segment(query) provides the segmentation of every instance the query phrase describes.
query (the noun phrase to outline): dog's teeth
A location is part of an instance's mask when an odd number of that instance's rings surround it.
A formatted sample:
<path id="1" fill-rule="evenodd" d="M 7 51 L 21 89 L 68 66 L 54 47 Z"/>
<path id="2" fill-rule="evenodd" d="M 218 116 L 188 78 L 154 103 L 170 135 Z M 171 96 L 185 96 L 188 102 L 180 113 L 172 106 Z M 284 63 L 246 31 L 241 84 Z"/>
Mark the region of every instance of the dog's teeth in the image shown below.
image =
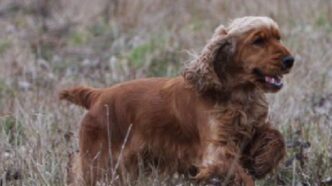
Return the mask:
<path id="1" fill-rule="evenodd" d="M 278 86 L 282 85 L 282 82 L 280 78 L 279 77 L 275 77 L 265 76 L 265 81 L 268 83 Z"/>
<path id="2" fill-rule="evenodd" d="M 267 82 L 272 83 L 272 78 L 267 76 L 265 78 L 266 83 Z"/>

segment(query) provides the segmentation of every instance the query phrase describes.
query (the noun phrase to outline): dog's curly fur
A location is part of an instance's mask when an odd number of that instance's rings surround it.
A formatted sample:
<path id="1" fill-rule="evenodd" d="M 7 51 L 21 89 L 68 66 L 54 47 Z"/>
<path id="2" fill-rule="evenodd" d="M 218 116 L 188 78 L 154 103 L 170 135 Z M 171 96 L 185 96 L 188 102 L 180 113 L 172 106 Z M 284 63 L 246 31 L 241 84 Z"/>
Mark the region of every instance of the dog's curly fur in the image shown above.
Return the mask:
<path id="1" fill-rule="evenodd" d="M 264 94 L 268 92 L 277 92 L 282 86 L 281 80 L 282 76 L 290 71 L 291 65 L 286 65 L 282 62 L 285 57 L 290 56 L 290 52 L 281 44 L 278 25 L 268 17 L 245 17 L 236 19 L 230 23 L 228 27 L 219 26 L 211 39 L 200 54 L 186 66 L 182 76 L 171 78 L 154 78 L 130 81 L 103 89 L 96 89 L 85 87 L 78 87 L 62 91 L 59 97 L 89 109 L 82 120 L 79 136 L 80 150 L 74 163 L 75 184 L 94 185 L 99 180 L 112 177 L 112 173 L 117 170 L 124 180 L 129 174 L 132 179 L 138 174 L 140 164 L 144 167 L 143 171 L 149 171 L 149 167 L 153 166 L 162 172 L 171 173 L 179 172 L 187 175 L 200 182 L 208 182 L 216 178 L 230 185 L 254 185 L 254 179 L 262 178 L 276 168 L 278 164 L 285 155 L 285 146 L 282 135 L 276 130 L 272 128 L 270 123 L 267 119 L 268 107 Z M 119 168 L 115 170 L 118 162 Z"/>

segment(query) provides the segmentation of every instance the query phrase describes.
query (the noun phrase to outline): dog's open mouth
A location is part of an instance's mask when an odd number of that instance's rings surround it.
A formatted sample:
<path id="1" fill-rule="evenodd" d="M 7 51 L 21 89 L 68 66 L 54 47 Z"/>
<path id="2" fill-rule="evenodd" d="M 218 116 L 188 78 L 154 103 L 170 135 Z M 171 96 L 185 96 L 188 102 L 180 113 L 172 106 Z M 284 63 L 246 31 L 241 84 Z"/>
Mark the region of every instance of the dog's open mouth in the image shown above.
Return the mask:
<path id="1" fill-rule="evenodd" d="M 265 83 L 267 83 L 278 88 L 280 87 L 280 89 L 283 85 L 283 83 L 280 75 L 279 77 L 277 76 L 265 76 Z"/>
<path id="2" fill-rule="evenodd" d="M 263 83 L 267 88 L 277 89 L 281 89 L 283 86 L 282 76 L 280 75 L 268 75 L 264 74 L 261 70 L 257 69 L 254 69 L 254 73 L 258 78 L 259 82 Z"/>

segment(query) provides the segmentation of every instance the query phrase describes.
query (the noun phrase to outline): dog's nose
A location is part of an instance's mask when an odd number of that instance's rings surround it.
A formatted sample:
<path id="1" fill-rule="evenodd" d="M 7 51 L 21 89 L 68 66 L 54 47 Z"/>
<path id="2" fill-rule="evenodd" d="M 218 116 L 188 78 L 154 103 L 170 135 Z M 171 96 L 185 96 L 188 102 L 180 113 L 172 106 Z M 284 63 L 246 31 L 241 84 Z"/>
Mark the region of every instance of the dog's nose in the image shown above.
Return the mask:
<path id="1" fill-rule="evenodd" d="M 282 61 L 283 64 L 286 69 L 287 67 L 287 69 L 292 67 L 294 63 L 294 57 L 290 56 L 287 56 L 283 58 Z"/>

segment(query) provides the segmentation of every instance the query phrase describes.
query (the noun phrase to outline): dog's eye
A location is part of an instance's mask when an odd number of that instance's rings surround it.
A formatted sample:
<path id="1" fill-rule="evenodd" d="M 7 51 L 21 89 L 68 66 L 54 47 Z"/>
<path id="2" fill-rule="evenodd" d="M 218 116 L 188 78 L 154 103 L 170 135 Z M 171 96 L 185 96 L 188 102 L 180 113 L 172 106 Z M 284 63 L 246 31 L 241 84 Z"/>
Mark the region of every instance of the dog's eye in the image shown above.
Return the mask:
<path id="1" fill-rule="evenodd" d="M 261 37 L 257 37 L 252 43 L 254 45 L 260 45 L 264 44 L 265 40 L 265 39 Z"/>

